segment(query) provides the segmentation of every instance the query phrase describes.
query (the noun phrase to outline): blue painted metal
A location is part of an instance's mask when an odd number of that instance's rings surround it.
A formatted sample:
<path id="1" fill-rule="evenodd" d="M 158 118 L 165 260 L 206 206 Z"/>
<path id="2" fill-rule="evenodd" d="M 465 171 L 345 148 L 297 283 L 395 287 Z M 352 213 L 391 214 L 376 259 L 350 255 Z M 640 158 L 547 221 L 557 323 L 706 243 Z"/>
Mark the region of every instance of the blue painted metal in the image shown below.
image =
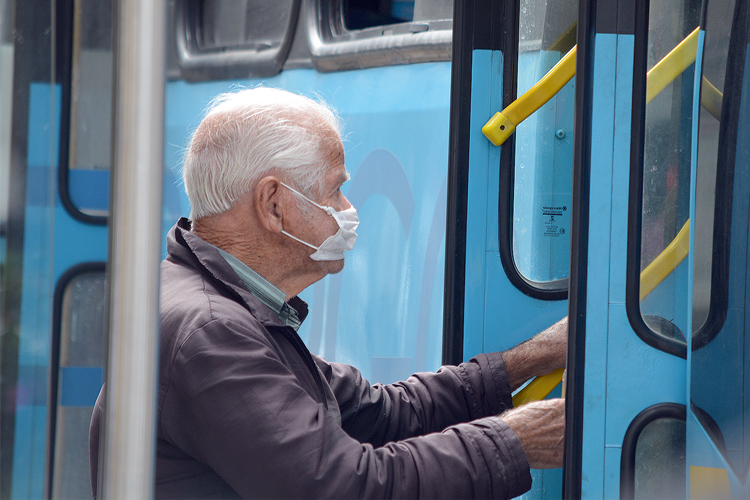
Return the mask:
<path id="1" fill-rule="evenodd" d="M 69 366 L 65 367 L 61 367 L 60 380 L 60 406 L 76 406 L 93 407 L 95 403 L 103 383 L 103 367 L 76 366 Z"/>
<path id="2" fill-rule="evenodd" d="M 747 285 L 750 280 L 750 267 L 746 261 L 750 231 L 748 213 L 750 209 L 746 188 L 750 174 L 748 167 L 750 152 L 747 143 L 750 108 L 750 49 L 746 53 L 744 80 L 737 104 L 740 108 L 734 164 L 731 231 L 728 292 L 726 320 L 716 337 L 696 352 L 689 348 L 688 360 L 690 369 L 688 397 L 692 405 L 702 409 L 713 421 L 710 426 L 700 422 L 693 407 L 688 413 L 687 466 L 708 467 L 726 470 L 732 490 L 733 498 L 748 498 L 750 494 L 750 462 L 747 457 L 750 446 L 750 428 L 745 420 L 750 412 L 750 403 L 746 386 L 747 372 L 750 366 L 750 348 L 746 340 L 750 318 L 747 293 Z M 696 119 L 693 128 L 694 146 L 691 175 L 697 176 L 698 122 Z M 696 71 L 696 85 L 694 103 L 700 103 L 699 85 L 701 74 L 699 67 Z M 701 30 L 699 37 L 698 62 L 702 62 L 704 34 Z M 695 212 L 695 188 L 691 194 L 691 218 Z M 691 265 L 695 243 L 691 233 L 690 249 Z M 690 485 L 690 468 L 688 468 L 688 488 Z"/>
<path id="3" fill-rule="evenodd" d="M 69 171 L 69 189 L 71 200 L 78 209 L 85 212 L 94 210 L 95 211 L 106 212 L 109 207 L 109 191 L 110 179 L 109 170 L 100 170 L 77 168 L 71 168 Z"/>
<path id="4" fill-rule="evenodd" d="M 695 418 L 694 412 L 688 411 L 687 416 L 687 469 L 687 497 L 691 499 L 690 486 L 691 467 L 702 467 L 726 470 L 733 499 L 745 499 L 750 498 L 750 481 L 745 480 L 744 485 L 733 472 L 731 467 L 699 421 Z"/>
<path id="5" fill-rule="evenodd" d="M 628 216 L 628 192 L 620 187 L 629 185 L 634 36 L 630 35 L 597 34 L 595 39 L 591 153 L 591 181 L 589 234 L 588 289 L 586 309 L 586 352 L 585 361 L 582 484 L 582 498 L 616 498 L 619 494 L 619 474 L 621 447 L 627 426 L 640 411 L 653 404 L 663 402 L 685 403 L 685 361 L 657 350 L 645 344 L 637 337 L 628 321 L 625 305 L 627 255 L 625 241 Z"/>
<path id="6" fill-rule="evenodd" d="M 46 84 L 32 84 L 30 90 L 27 160 L 28 170 L 24 232 L 23 266 L 18 356 L 18 373 L 16 393 L 16 421 L 14 443 L 12 494 L 14 498 L 41 498 L 44 481 L 44 456 L 46 432 L 46 388 L 51 318 L 51 300 L 53 291 L 52 272 L 52 253 L 54 222 L 52 207 L 54 196 L 54 171 L 52 166 L 56 160 L 57 145 L 54 130 L 59 118 L 60 89 Z"/>
<path id="7" fill-rule="evenodd" d="M 500 149 L 492 145 L 481 133 L 481 128 L 496 110 L 502 108 L 502 55 L 499 51 L 475 50 L 473 54 L 472 97 L 468 198 L 467 205 L 466 281 L 464 335 L 464 355 L 466 359 L 478 353 L 507 349 L 527 339 L 567 314 L 566 301 L 541 301 L 524 295 L 509 282 L 502 267 L 499 255 L 497 218 L 499 198 Z"/>
<path id="8" fill-rule="evenodd" d="M 471 123 L 467 212 L 465 309 L 464 320 L 464 358 L 468 359 L 480 352 L 500 351 L 511 347 L 527 339 L 567 314 L 567 301 L 542 301 L 525 295 L 509 282 L 501 263 L 498 242 L 498 216 L 500 165 L 500 148 L 494 146 L 481 134 L 481 129 L 494 112 L 502 107 L 502 73 L 503 55 L 500 51 L 475 50 L 473 54 L 472 75 Z M 559 498 L 561 487 L 561 474 L 559 470 L 546 471 L 536 470 L 532 472 L 533 482 L 532 489 L 523 498 Z"/>

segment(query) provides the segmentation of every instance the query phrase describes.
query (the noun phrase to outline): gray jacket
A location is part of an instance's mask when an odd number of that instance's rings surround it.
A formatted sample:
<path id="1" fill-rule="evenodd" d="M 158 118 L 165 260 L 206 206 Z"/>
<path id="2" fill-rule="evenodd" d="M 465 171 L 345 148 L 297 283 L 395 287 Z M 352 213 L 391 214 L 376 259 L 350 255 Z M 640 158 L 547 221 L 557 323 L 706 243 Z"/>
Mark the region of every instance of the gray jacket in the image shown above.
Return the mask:
<path id="1" fill-rule="evenodd" d="M 161 268 L 161 338 L 156 475 L 156 498 L 511 498 L 529 490 L 531 481 L 527 459 L 514 433 L 494 415 L 511 406 L 510 391 L 501 354 L 482 354 L 461 365 L 441 368 L 437 373 L 419 373 L 398 384 L 372 386 L 351 366 L 330 362 L 311 354 L 293 329 L 282 324 L 272 311 L 251 294 L 218 251 L 189 231 L 190 222 L 182 218 L 168 235 L 168 255 Z M 95 483 L 99 423 L 105 407 L 99 400 L 92 422 L 92 483 Z M 308 306 L 296 297 L 292 304 L 305 316 Z"/>

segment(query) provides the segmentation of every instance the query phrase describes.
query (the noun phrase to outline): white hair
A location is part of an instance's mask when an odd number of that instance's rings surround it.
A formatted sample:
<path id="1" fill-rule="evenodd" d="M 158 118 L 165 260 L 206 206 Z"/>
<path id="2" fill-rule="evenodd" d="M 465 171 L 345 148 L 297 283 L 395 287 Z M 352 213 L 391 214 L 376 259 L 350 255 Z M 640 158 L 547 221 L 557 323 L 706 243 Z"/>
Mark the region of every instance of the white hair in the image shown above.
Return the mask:
<path id="1" fill-rule="evenodd" d="M 212 101 L 204 118 L 192 137 L 186 153 L 183 169 L 183 179 L 191 207 L 190 219 L 195 220 L 208 216 L 222 213 L 229 209 L 260 179 L 271 172 L 275 172 L 292 182 L 304 193 L 314 198 L 320 196 L 322 178 L 331 155 L 340 142 L 341 125 L 335 113 L 325 104 L 291 92 L 271 88 L 259 87 L 219 95 Z"/>

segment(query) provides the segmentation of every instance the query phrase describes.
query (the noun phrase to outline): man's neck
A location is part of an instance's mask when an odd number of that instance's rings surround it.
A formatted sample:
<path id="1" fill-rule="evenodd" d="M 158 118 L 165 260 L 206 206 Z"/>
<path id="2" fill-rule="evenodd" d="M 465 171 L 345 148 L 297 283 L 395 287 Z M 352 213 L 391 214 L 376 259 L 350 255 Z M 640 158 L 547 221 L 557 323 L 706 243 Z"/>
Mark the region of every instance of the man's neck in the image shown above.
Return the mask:
<path id="1" fill-rule="evenodd" d="M 230 231 L 224 229 L 213 221 L 204 220 L 192 222 L 192 232 L 208 243 L 221 249 L 237 258 L 265 279 L 285 293 L 287 301 L 315 282 L 325 276 L 313 266 L 293 266 L 301 260 L 299 255 L 291 255 L 284 245 L 273 244 L 268 237 L 264 238 L 259 237 L 252 227 L 245 227 L 246 231 L 234 229 Z M 308 269 L 298 269 L 304 267 Z"/>

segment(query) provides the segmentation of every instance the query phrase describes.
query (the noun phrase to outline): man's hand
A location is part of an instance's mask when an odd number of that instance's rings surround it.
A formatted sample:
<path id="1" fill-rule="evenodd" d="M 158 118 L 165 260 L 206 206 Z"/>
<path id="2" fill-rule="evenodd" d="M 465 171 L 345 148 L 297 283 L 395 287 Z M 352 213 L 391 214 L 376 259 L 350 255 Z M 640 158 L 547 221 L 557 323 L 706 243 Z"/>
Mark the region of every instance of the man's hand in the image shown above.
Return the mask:
<path id="1" fill-rule="evenodd" d="M 564 368 L 566 363 L 567 342 L 568 334 L 568 319 L 565 317 L 547 329 L 528 340 L 509 350 L 502 353 L 511 389 L 515 390 L 532 377 L 548 374 L 559 368 Z"/>
<path id="2" fill-rule="evenodd" d="M 500 417 L 514 432 L 520 441 L 532 469 L 559 468 L 563 466 L 563 458 L 565 419 L 565 399 L 549 399 L 529 403 L 502 413 Z"/>

